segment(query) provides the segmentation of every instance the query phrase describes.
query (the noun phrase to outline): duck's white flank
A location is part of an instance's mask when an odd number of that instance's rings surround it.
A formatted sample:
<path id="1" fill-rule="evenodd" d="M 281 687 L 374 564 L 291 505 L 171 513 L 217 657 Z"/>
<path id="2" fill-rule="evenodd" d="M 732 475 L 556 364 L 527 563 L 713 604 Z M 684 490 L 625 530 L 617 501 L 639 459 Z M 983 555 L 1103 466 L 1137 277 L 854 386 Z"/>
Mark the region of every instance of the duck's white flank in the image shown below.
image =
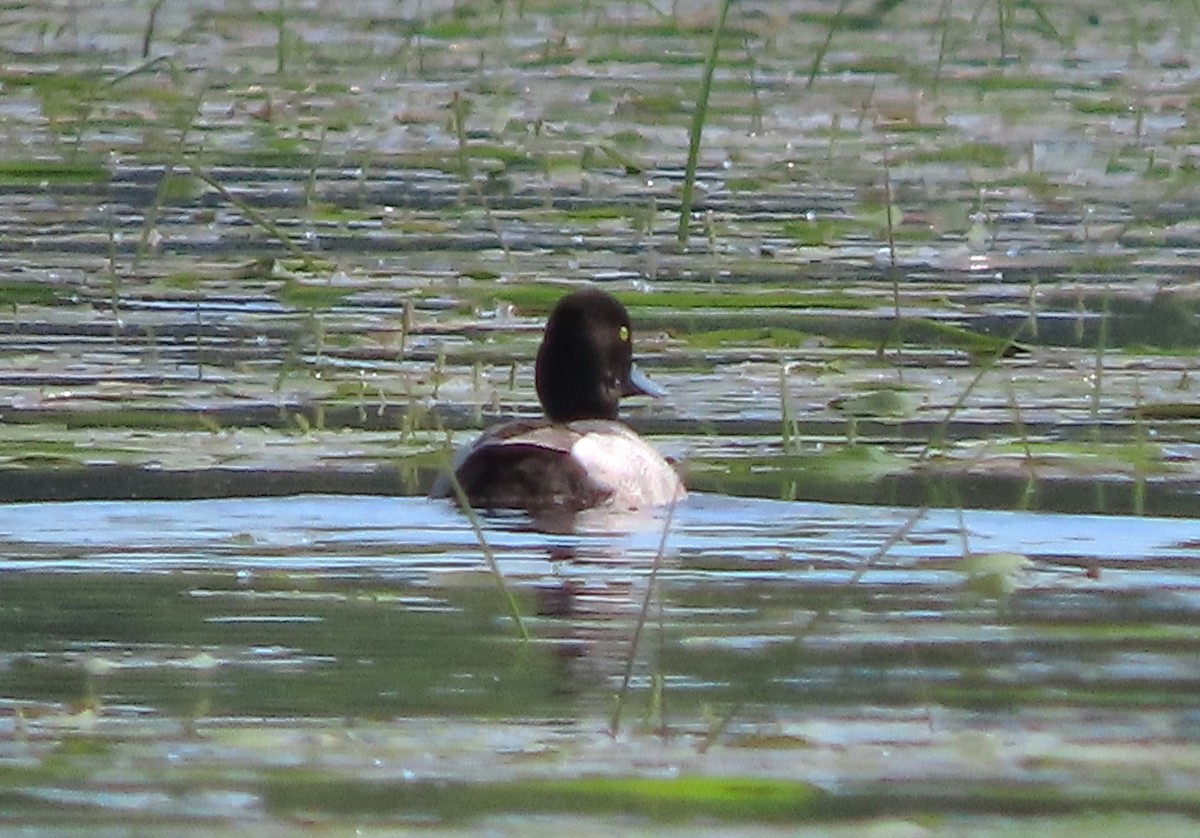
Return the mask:
<path id="1" fill-rule="evenodd" d="M 604 433 L 585 433 L 573 443 L 570 455 L 581 464 L 591 480 L 613 492 L 607 505 L 622 509 L 638 509 L 665 505 L 686 496 L 686 492 L 677 474 L 666 460 L 630 429 L 616 422 L 607 422 Z"/>

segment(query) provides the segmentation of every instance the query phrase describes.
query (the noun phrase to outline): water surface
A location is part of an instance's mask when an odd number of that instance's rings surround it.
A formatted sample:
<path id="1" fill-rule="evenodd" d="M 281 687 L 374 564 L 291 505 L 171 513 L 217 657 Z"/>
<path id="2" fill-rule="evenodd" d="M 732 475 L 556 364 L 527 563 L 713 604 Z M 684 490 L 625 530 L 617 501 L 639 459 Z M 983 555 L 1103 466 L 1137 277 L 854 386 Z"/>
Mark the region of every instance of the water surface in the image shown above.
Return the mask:
<path id="1" fill-rule="evenodd" d="M 5 12 L 0 137 L 0 823 L 28 834 L 284 834 L 297 829 L 527 832 L 532 824 L 583 834 L 721 824 L 721 830 L 1008 834 L 1194 834 L 1197 811 L 1197 366 L 1196 9 L 1181 3 L 935 4 L 734 4 L 720 45 L 684 243 L 678 233 L 691 119 L 715 18 L 711 3 L 393 2 L 163 5 L 30 3 Z M 542 322 L 556 297 L 583 282 L 603 285 L 631 308 L 640 363 L 671 395 L 627 406 L 628 421 L 678 461 L 694 494 L 674 512 L 544 527 L 516 515 L 483 521 L 496 570 L 464 515 L 421 497 L 451 448 L 495 420 L 538 414 L 531 369 Z"/>

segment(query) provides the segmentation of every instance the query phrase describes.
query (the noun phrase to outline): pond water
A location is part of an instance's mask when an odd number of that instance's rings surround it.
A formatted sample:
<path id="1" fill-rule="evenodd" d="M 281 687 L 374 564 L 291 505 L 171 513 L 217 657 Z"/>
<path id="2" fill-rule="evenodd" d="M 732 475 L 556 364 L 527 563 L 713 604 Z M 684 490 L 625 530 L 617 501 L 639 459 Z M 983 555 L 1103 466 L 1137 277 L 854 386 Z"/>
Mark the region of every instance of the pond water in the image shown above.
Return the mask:
<path id="1" fill-rule="evenodd" d="M 91 5 L 31 3 L 6 11 L 0 91 L 0 827 L 28 834 L 286 834 L 296 830 L 497 834 L 651 832 L 877 834 L 1194 834 L 1200 809 L 1199 375 L 1200 178 L 1194 5 L 1175 3 L 731 3 L 708 100 L 692 205 L 679 232 L 692 122 L 719 7 L 717 2 L 268 2 Z M 627 405 L 625 418 L 678 463 L 693 494 L 672 511 L 549 522 L 489 515 L 479 523 L 423 495 L 453 448 L 493 421 L 538 414 L 531 365 L 547 310 L 580 283 L 601 283 L 631 309 L 638 361 L 669 395 Z"/>
<path id="2" fill-rule="evenodd" d="M 936 511 L 760 500 L 696 493 L 670 513 L 587 516 L 550 534 L 520 515 L 485 518 L 483 531 L 499 572 L 492 572 L 463 516 L 446 502 L 373 496 L 308 496 L 187 501 L 35 503 L 0 506 L 5 582 L 0 622 L 10 808 L 15 822 L 69 823 L 72 812 L 119 823 L 133 809 L 156 824 L 198 820 L 226 830 L 259 818 L 432 818 L 458 824 L 436 791 L 443 783 L 509 786 L 614 777 L 738 776 L 790 783 L 794 816 L 807 819 L 841 806 L 860 817 L 907 818 L 935 804 L 984 813 L 978 795 L 1002 793 L 1003 807 L 1043 815 L 1059 806 L 1192 811 L 1186 789 L 1200 770 L 1195 694 L 1200 684 L 1200 578 L 1194 558 L 1200 527 L 1195 520 L 981 511 Z M 1103 767 L 1157 760 L 1132 797 Z M 480 812 L 512 812 L 512 804 L 463 793 Z M 545 816 L 563 807 L 552 797 L 516 809 Z M 618 808 L 668 818 L 637 795 Z M 801 806 L 811 788 L 841 802 Z M 579 816 L 603 817 L 608 808 L 580 803 Z M 945 784 L 967 776 L 975 786 L 950 793 Z M 710 815 L 730 817 L 725 807 L 708 800 Z M 752 808 L 751 820 L 778 816 Z"/>

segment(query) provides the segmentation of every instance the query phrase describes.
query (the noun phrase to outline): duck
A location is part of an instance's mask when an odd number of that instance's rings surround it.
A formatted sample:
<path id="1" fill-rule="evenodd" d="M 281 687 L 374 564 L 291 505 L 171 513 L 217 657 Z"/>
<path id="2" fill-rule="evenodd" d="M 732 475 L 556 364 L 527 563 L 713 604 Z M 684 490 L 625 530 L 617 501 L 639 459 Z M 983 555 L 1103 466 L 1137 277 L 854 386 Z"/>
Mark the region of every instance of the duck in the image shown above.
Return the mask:
<path id="1" fill-rule="evenodd" d="M 614 296 L 598 288 L 584 288 L 561 297 L 550 314 L 535 361 L 535 388 L 545 415 L 543 419 L 510 421 L 490 428 L 456 454 L 450 468 L 472 507 L 490 510 L 513 509 L 538 514 L 579 512 L 597 508 L 630 511 L 667 505 L 687 496 L 681 479 L 665 458 L 618 418 L 620 398 L 637 395 L 660 396 L 666 392 L 648 379 L 633 363 L 633 331 L 627 310 Z M 436 497 L 456 497 L 452 479 L 443 474 L 430 493 Z"/>

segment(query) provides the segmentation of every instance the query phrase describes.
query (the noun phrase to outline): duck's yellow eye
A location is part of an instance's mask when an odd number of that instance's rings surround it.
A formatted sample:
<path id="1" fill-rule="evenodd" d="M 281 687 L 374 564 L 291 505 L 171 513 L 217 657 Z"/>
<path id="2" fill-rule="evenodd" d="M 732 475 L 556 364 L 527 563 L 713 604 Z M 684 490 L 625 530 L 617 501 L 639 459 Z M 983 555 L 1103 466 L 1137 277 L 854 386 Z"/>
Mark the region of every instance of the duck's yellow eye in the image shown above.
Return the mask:
<path id="1" fill-rule="evenodd" d="M 628 342 L 630 339 L 630 331 L 628 327 L 624 325 L 621 325 L 618 330 L 619 338 L 622 342 Z"/>

